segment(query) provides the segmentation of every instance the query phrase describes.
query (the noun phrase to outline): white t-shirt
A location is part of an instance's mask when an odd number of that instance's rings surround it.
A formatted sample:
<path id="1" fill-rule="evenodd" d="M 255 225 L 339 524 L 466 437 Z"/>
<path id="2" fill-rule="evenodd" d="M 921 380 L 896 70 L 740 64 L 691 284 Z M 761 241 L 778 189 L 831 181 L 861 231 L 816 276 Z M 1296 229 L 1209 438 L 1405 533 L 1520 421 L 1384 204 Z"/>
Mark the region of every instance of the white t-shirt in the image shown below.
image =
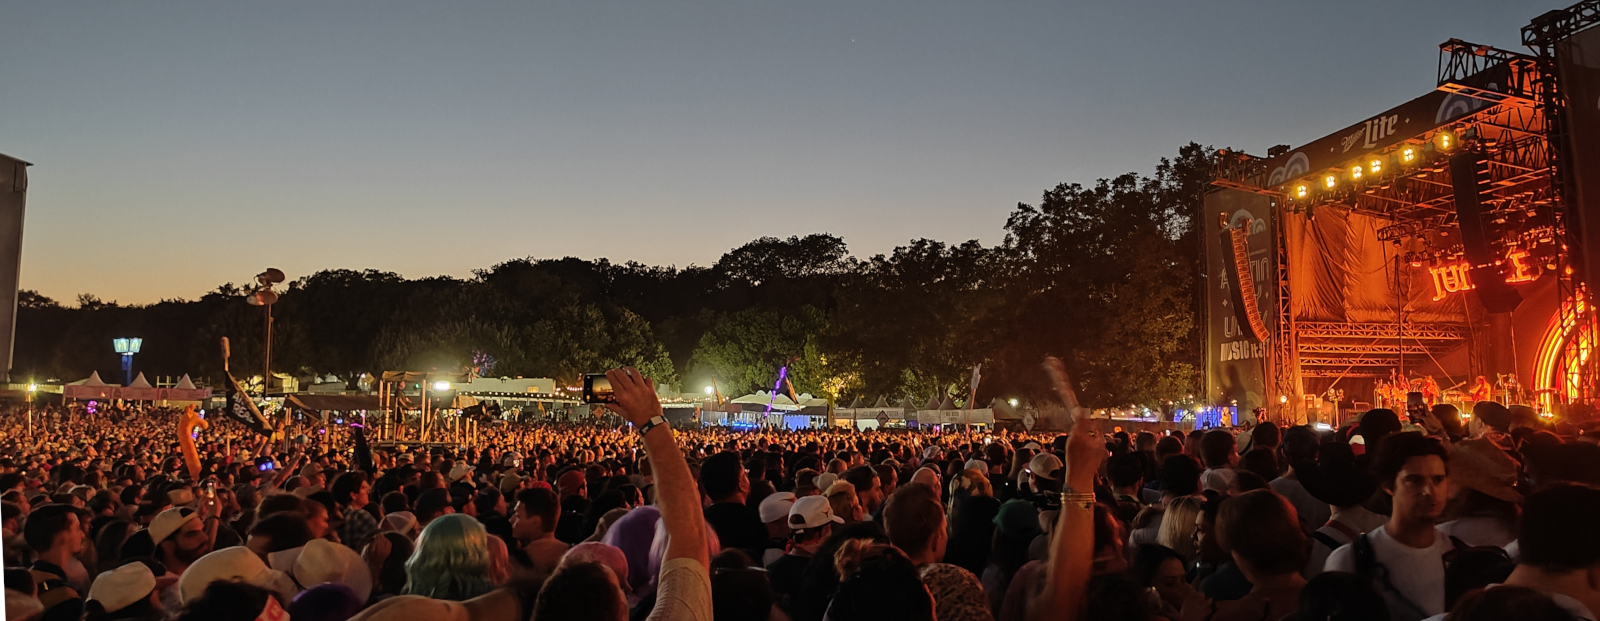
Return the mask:
<path id="1" fill-rule="evenodd" d="M 1237 489 L 1237 472 L 1226 467 L 1220 469 L 1208 469 L 1203 472 L 1201 478 L 1202 490 L 1214 490 L 1225 495 Z"/>
<path id="2" fill-rule="evenodd" d="M 1442 531 L 1461 540 L 1466 544 L 1472 546 L 1492 546 L 1504 548 L 1516 539 L 1516 533 L 1499 519 L 1485 516 L 1469 516 L 1438 525 Z"/>
<path id="3" fill-rule="evenodd" d="M 1328 522 L 1337 521 L 1358 534 L 1365 533 L 1382 526 L 1388 520 L 1385 516 L 1373 513 L 1358 505 L 1333 514 Z M 1323 572 L 1326 561 L 1333 550 L 1316 537 L 1312 537 L 1308 563 L 1302 571 L 1302 575 L 1308 580 Z M 1345 535 L 1344 531 L 1331 525 L 1325 525 L 1313 532 L 1325 534 L 1341 545 L 1350 543 L 1354 538 Z"/>
<path id="4" fill-rule="evenodd" d="M 1329 505 L 1313 497 L 1296 478 L 1279 477 L 1268 483 L 1272 489 L 1280 495 L 1287 499 L 1296 510 L 1303 530 L 1308 533 L 1322 527 L 1331 516 L 1331 509 Z"/>
<path id="5" fill-rule="evenodd" d="M 1412 606 L 1402 605 L 1396 594 L 1375 580 L 1374 587 L 1384 596 L 1390 610 L 1392 621 L 1419 621 L 1429 616 L 1445 613 L 1445 568 L 1442 556 L 1453 549 L 1453 544 L 1445 533 L 1437 530 L 1432 546 L 1423 549 L 1413 548 L 1400 543 L 1388 536 L 1384 525 L 1368 533 L 1377 562 L 1385 568 L 1389 582 Z M 1324 567 L 1325 571 L 1357 572 L 1353 544 L 1346 544 L 1330 554 Z M 1413 606 L 1422 610 L 1422 616 L 1411 612 Z"/>

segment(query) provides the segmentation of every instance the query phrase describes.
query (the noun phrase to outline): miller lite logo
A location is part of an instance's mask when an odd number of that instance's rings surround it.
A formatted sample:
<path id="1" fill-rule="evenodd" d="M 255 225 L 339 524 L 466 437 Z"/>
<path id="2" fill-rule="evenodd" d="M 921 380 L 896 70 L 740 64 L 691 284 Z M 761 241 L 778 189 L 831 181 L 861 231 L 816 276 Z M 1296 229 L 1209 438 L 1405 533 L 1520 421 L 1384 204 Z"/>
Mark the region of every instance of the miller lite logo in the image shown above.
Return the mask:
<path id="1" fill-rule="evenodd" d="M 1397 114 L 1388 116 L 1382 116 L 1366 121 L 1361 129 L 1342 139 L 1342 152 L 1346 153 L 1359 143 L 1363 149 L 1370 149 L 1375 147 L 1378 141 L 1396 133 L 1396 127 L 1399 118 Z"/>

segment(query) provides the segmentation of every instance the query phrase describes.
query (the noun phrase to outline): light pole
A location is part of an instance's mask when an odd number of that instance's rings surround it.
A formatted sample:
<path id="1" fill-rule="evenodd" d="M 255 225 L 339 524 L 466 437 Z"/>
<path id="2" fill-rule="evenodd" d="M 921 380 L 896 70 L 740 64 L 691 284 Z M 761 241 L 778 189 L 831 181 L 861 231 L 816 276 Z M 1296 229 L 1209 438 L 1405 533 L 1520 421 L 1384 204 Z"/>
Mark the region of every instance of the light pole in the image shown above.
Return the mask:
<path id="1" fill-rule="evenodd" d="M 257 285 L 255 289 L 250 291 L 246 299 L 249 304 L 265 307 L 265 327 L 263 373 L 263 399 L 269 394 L 271 380 L 270 367 L 272 340 L 272 306 L 278 299 L 278 293 L 273 290 L 273 286 L 284 282 L 286 278 L 283 272 L 275 268 L 268 268 L 256 277 Z"/>
<path id="2" fill-rule="evenodd" d="M 33 436 L 33 412 L 32 401 L 38 387 L 36 383 L 30 383 L 27 387 L 26 399 L 27 405 L 27 428 L 28 436 L 31 442 Z"/>
<path id="3" fill-rule="evenodd" d="M 115 352 L 121 355 L 122 367 L 124 378 L 123 386 L 131 385 L 132 379 L 132 361 L 135 354 L 139 353 L 142 345 L 142 338 L 114 338 L 113 343 Z"/>

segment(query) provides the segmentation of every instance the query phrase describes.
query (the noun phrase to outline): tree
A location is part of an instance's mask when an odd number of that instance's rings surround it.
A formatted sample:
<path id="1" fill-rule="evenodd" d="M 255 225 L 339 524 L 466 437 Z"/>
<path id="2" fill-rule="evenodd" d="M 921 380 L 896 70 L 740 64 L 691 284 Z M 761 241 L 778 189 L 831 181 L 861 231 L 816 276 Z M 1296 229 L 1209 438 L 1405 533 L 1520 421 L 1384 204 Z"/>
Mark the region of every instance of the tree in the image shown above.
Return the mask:
<path id="1" fill-rule="evenodd" d="M 875 395 L 922 397 L 947 391 L 956 384 L 964 394 L 972 365 L 985 362 L 993 351 L 997 314 L 1006 310 L 995 275 L 1000 257 L 997 252 L 973 240 L 955 246 L 932 240 L 919 239 L 886 255 L 878 255 L 863 264 L 841 289 L 839 307 L 829 331 L 829 348 L 833 355 L 857 365 L 868 400 Z"/>
<path id="2" fill-rule="evenodd" d="M 789 312 L 761 309 L 750 309 L 718 315 L 700 340 L 689 366 L 697 373 L 714 374 L 725 394 L 734 395 L 762 390 L 772 390 L 781 367 L 788 366 L 788 378 L 798 393 L 831 394 L 826 390 L 835 377 L 818 342 L 827 321 L 823 312 L 813 307 L 804 306 Z"/>
<path id="3" fill-rule="evenodd" d="M 1020 205 L 1008 220 L 1004 250 L 1013 265 L 1008 300 L 1024 300 L 1003 338 L 1014 344 L 1000 361 L 1013 377 L 1039 376 L 1031 372 L 1044 354 L 1062 355 L 1086 402 L 1108 404 L 1151 403 L 1194 390 L 1199 356 L 1195 310 L 1196 238 L 1191 222 L 1209 178 L 1211 151 L 1192 144 L 1181 150 L 1177 160 L 1163 160 L 1153 179 L 1128 174 L 1087 187 L 1066 183 L 1046 192 L 1038 206 Z"/>

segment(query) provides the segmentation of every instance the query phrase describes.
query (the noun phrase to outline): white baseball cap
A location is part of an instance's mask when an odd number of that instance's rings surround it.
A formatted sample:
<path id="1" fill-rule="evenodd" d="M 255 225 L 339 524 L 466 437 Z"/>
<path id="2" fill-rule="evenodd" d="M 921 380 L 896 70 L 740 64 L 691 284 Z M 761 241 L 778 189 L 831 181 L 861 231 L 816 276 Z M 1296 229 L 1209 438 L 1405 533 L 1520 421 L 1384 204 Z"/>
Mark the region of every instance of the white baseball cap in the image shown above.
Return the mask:
<path id="1" fill-rule="evenodd" d="M 288 576 L 267 566 L 253 551 L 243 546 L 234 546 L 212 552 L 200 558 L 183 573 L 178 582 L 179 601 L 186 603 L 200 596 L 212 581 L 239 579 L 247 583 L 267 589 L 290 599 L 299 591 Z"/>
<path id="2" fill-rule="evenodd" d="M 796 499 L 795 494 L 788 492 L 778 492 L 769 495 L 760 502 L 758 510 L 762 523 L 768 523 L 785 519 Z"/>
<path id="3" fill-rule="evenodd" d="M 268 554 L 269 566 L 293 578 L 298 585 L 308 588 L 327 582 L 337 583 L 351 588 L 359 600 L 365 602 L 370 595 L 372 584 L 371 572 L 366 563 L 359 554 L 349 547 L 323 539 L 313 539 L 304 546 Z"/>
<path id="4" fill-rule="evenodd" d="M 159 544 L 178 531 L 189 521 L 199 519 L 198 513 L 193 509 L 185 507 L 166 509 L 158 514 L 147 529 L 154 544 Z"/>
<path id="5" fill-rule="evenodd" d="M 834 514 L 830 503 L 826 497 L 820 496 L 808 496 L 795 500 L 789 511 L 789 527 L 793 530 L 799 530 L 819 527 L 830 522 L 843 524 L 844 520 Z"/>
<path id="6" fill-rule="evenodd" d="M 1043 452 L 1033 457 L 1028 464 L 1028 470 L 1036 477 L 1047 480 L 1057 480 L 1057 476 L 1053 473 L 1063 468 L 1061 460 L 1051 453 L 1047 452 Z"/>
<path id="7" fill-rule="evenodd" d="M 145 563 L 134 561 L 100 574 L 94 581 L 89 590 L 87 599 L 99 602 L 107 612 L 115 612 L 146 598 L 157 588 L 157 579 Z"/>

